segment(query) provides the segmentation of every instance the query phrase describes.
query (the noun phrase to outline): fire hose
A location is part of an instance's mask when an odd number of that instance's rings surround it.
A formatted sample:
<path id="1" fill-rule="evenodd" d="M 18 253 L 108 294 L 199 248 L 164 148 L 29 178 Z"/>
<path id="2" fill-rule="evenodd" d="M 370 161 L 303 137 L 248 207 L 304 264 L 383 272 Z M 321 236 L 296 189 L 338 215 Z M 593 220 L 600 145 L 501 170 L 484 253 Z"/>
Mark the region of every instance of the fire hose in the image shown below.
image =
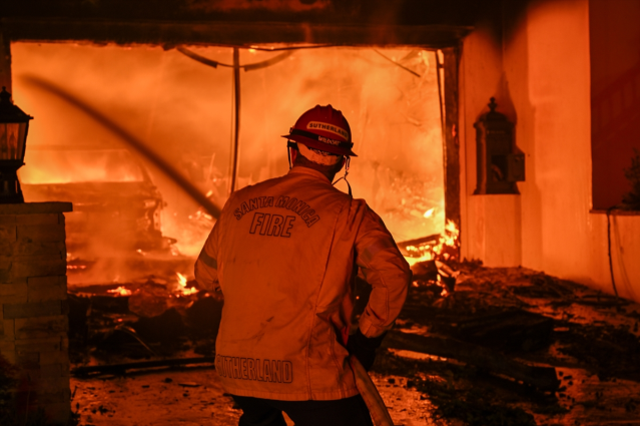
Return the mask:
<path id="1" fill-rule="evenodd" d="M 387 408 L 370 376 L 362 365 L 354 355 L 350 355 L 349 359 L 355 378 L 356 386 L 369 410 L 372 420 L 375 426 L 394 426 L 394 425 Z"/>

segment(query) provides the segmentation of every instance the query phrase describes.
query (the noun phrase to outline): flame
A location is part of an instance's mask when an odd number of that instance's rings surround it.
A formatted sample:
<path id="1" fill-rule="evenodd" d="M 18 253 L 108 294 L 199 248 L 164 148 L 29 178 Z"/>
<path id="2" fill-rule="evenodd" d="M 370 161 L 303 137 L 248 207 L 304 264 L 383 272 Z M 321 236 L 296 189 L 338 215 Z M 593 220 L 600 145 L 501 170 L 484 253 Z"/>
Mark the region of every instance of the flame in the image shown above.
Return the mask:
<path id="1" fill-rule="evenodd" d="M 180 273 L 177 273 L 179 283 L 183 288 L 186 287 L 187 281 L 187 277 Z"/>
<path id="2" fill-rule="evenodd" d="M 426 245 L 424 246 L 409 246 L 405 247 L 406 251 L 410 254 L 405 257 L 410 266 L 413 266 L 414 264 L 431 260 L 435 259 L 435 255 L 430 245 Z"/>
<path id="3" fill-rule="evenodd" d="M 71 265 L 67 264 L 66 269 L 69 270 L 82 270 L 86 269 L 86 265 Z"/>
<path id="4" fill-rule="evenodd" d="M 406 246 L 405 249 L 409 254 L 404 257 L 411 266 L 417 263 L 428 261 L 441 257 L 447 260 L 454 257 L 449 251 L 456 251 L 459 246 L 459 238 L 460 232 L 453 221 L 449 220 L 446 224 L 444 233 L 441 234 L 436 245 L 427 244 L 420 246 Z"/>
<path id="5" fill-rule="evenodd" d="M 76 258 L 72 253 L 68 252 L 66 254 L 66 259 L 67 263 L 66 268 L 68 270 L 83 270 L 87 268 L 87 266 L 83 264 L 77 264 L 69 263 L 77 260 L 77 256 Z"/>
<path id="6" fill-rule="evenodd" d="M 188 281 L 186 276 L 178 272 L 176 274 L 178 278 L 179 287 L 179 291 L 182 293 L 178 295 L 184 295 L 186 296 L 195 294 L 199 292 L 199 290 L 194 287 L 188 288 L 187 287 L 187 283 Z"/>
<path id="7" fill-rule="evenodd" d="M 443 236 L 444 240 L 443 242 L 444 246 L 448 246 L 453 248 L 457 248 L 460 240 L 458 240 L 460 232 L 453 221 L 449 220 L 445 227 L 445 232 Z"/>
<path id="8" fill-rule="evenodd" d="M 191 287 L 191 288 L 183 290 L 183 295 L 191 295 L 195 294 L 199 292 L 195 287 Z"/>
<path id="9" fill-rule="evenodd" d="M 400 241 L 440 232 L 444 221 L 442 150 L 437 82 L 436 53 L 411 47 L 380 50 L 388 57 L 402 64 L 404 70 L 386 60 L 373 50 L 357 48 L 299 50 L 287 61 L 270 67 L 251 71 L 252 79 L 268 82 L 262 90 L 242 93 L 253 100 L 243 103 L 243 113 L 254 117 L 254 125 L 241 127 L 242 163 L 238 177 L 239 187 L 286 173 L 286 148 L 265 150 L 266 129 L 288 129 L 293 118 L 339 87 L 345 94 L 336 108 L 353 113 L 349 118 L 353 128 L 365 125 L 360 117 L 367 117 L 366 130 L 374 134 L 350 175 L 350 180 L 359 197 L 367 199 L 373 209 L 379 212 L 396 239 Z M 187 84 L 183 84 L 181 68 L 172 68 L 174 63 L 187 66 L 179 52 L 158 47 L 143 47 L 97 46 L 62 44 L 16 43 L 12 48 L 14 73 L 18 77 L 30 74 L 59 85 L 74 93 L 91 93 L 92 103 L 108 108 L 110 118 L 128 128 L 135 128 L 141 117 L 147 124 L 140 137 L 154 146 L 160 154 L 173 159 L 185 176 L 192 176 L 213 201 L 222 206 L 228 195 L 227 157 L 225 153 L 231 122 L 226 118 L 231 106 L 227 97 L 205 96 L 213 91 L 228 90 L 230 79 L 211 77 L 213 70 L 193 62 L 188 65 L 192 73 Z M 27 166 L 21 168 L 21 177 L 32 183 L 142 180 L 140 172 L 119 141 L 76 112 L 61 115 L 58 104 L 50 102 L 24 83 L 25 79 L 16 78 L 15 93 L 21 94 L 20 104 L 48 126 L 35 126 L 31 132 Z M 191 206 L 167 179 L 156 179 L 152 170 L 151 176 L 168 206 L 161 212 L 162 234 L 179 240 L 170 248 L 172 256 L 197 257 L 215 220 L 203 212 L 189 214 Z M 203 46 L 197 49 L 202 55 L 229 63 L 230 47 Z M 195 120 L 203 125 L 190 127 L 188 138 L 195 143 L 185 145 L 176 157 L 173 147 L 186 123 Z M 243 65 L 274 57 L 273 52 L 264 52 L 253 45 L 241 61 Z M 410 256 L 419 260 L 433 259 L 432 245 L 423 249 L 418 247 Z M 157 87 L 181 86 L 178 97 L 157 95 Z M 292 99 L 296 102 L 271 102 L 270 114 L 263 114 L 263 106 L 276 96 L 280 99 Z M 398 150 L 388 144 L 389 137 L 400 138 L 407 149 Z M 86 151 L 64 141 L 72 141 L 86 137 Z M 206 141 L 213 155 L 202 155 L 199 147 Z M 327 83 L 309 88 L 308 81 L 319 78 Z M 189 100 L 188 108 L 174 109 L 184 98 Z M 82 65 L 70 70 L 66 64 L 73 62 Z M 127 93 L 125 97 L 113 99 L 113 93 Z M 108 87 L 101 82 L 113 75 Z M 81 73 L 89 65 L 95 72 Z"/>
<path id="10" fill-rule="evenodd" d="M 132 293 L 132 291 L 122 286 L 119 286 L 119 287 L 115 289 L 107 290 L 108 293 L 112 293 L 116 294 L 120 296 L 130 296 Z"/>
<path id="11" fill-rule="evenodd" d="M 179 220 L 177 219 L 163 222 L 163 231 L 177 239 L 177 243 L 172 248 L 172 250 L 177 250 L 173 255 L 181 255 L 193 257 L 195 258 L 199 253 L 216 220 L 209 214 L 200 209 L 187 216 L 188 221 Z"/>
<path id="12" fill-rule="evenodd" d="M 24 168 L 19 175 L 22 182 L 29 184 L 56 184 L 78 182 L 140 182 L 144 180 L 143 172 L 130 153 L 123 149 L 97 149 L 57 150 L 53 147 L 37 145 L 29 153 L 30 162 L 36 163 L 39 167 Z"/>
<path id="13" fill-rule="evenodd" d="M 209 214 L 201 210 L 199 210 L 194 214 L 196 215 L 191 215 L 190 214 L 189 219 L 194 220 L 199 220 L 203 219 L 209 221 L 214 221 L 214 217 Z"/>

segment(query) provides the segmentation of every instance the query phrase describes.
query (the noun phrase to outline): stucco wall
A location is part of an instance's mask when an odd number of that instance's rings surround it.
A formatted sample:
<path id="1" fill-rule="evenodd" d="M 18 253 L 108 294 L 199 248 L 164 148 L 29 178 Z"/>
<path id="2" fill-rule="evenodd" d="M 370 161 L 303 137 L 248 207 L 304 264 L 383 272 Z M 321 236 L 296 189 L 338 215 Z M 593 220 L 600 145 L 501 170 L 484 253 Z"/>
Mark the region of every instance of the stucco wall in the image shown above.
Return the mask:
<path id="1" fill-rule="evenodd" d="M 625 178 L 624 169 L 629 168 L 635 148 L 640 150 L 640 63 L 640 0 L 589 0 L 591 85 L 592 137 L 591 145 L 593 154 L 593 207 L 599 209 L 605 209 L 621 203 L 625 194 L 631 190 L 631 183 Z"/>
<path id="2" fill-rule="evenodd" d="M 459 74 L 460 96 L 459 102 L 460 112 L 459 119 L 461 147 L 460 155 L 461 169 L 461 227 L 462 253 L 463 257 L 481 259 L 487 266 L 516 266 L 521 264 L 521 250 L 520 197 L 512 195 L 473 195 L 476 188 L 476 150 L 474 122 L 483 114 L 489 111 L 488 104 L 491 97 L 495 97 L 500 112 L 504 113 L 514 122 L 515 118 L 508 94 L 509 90 L 502 69 L 502 55 L 500 22 L 483 22 L 467 37 L 464 42 Z"/>
<path id="3" fill-rule="evenodd" d="M 461 67 L 461 128 L 463 140 L 463 236 L 463 256 L 470 258 L 479 258 L 491 266 L 511 266 L 518 264 L 613 293 L 608 264 L 606 215 L 591 213 L 591 136 L 589 26 L 589 0 L 551 0 L 532 2 L 521 11 L 505 6 L 502 38 L 496 41 L 490 30 L 480 28 L 465 39 Z M 499 106 L 516 124 L 516 144 L 526 155 L 526 181 L 518 184 L 521 194 L 518 201 L 507 202 L 487 196 L 471 195 L 475 186 L 475 136 L 472 126 L 490 96 L 495 96 Z M 615 272 L 619 295 L 638 300 L 640 295 L 640 242 L 640 216 L 616 216 L 614 221 L 619 237 L 612 235 Z M 495 256 L 515 249 L 514 256 Z M 497 227 L 485 225 L 498 222 L 506 225 Z"/>

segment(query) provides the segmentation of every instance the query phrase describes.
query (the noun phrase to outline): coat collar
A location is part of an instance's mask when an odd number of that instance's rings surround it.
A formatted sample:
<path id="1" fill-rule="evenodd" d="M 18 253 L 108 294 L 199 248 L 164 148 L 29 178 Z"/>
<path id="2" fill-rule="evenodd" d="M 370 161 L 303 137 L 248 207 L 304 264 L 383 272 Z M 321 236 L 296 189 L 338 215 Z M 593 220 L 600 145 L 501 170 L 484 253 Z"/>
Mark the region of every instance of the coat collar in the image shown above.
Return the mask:
<path id="1" fill-rule="evenodd" d="M 327 176 L 317 170 L 303 166 L 297 165 L 290 169 L 288 174 L 295 175 L 306 175 L 314 177 L 324 181 L 330 184 L 331 183 Z"/>

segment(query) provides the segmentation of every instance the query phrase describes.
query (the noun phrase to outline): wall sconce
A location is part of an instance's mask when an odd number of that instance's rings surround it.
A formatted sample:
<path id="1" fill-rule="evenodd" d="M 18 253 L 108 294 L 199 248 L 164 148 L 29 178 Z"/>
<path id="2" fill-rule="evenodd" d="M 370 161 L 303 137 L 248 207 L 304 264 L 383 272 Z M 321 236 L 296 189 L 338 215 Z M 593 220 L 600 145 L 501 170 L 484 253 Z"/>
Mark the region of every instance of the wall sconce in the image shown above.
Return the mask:
<path id="1" fill-rule="evenodd" d="M 6 91 L 5 87 L 2 87 L 2 92 L 0 92 L 0 204 L 19 203 L 23 203 L 24 199 L 17 176 L 17 171 L 24 163 L 24 159 L 29 122 L 32 118 L 11 102 L 11 94 Z"/>
<path id="2" fill-rule="evenodd" d="M 474 194 L 519 194 L 516 182 L 525 180 L 525 157 L 523 153 L 518 154 L 514 139 L 514 126 L 505 115 L 495 111 L 497 105 L 493 96 L 488 104 L 490 111 L 479 118 L 474 125 L 476 129 L 477 155 L 477 186 Z"/>

